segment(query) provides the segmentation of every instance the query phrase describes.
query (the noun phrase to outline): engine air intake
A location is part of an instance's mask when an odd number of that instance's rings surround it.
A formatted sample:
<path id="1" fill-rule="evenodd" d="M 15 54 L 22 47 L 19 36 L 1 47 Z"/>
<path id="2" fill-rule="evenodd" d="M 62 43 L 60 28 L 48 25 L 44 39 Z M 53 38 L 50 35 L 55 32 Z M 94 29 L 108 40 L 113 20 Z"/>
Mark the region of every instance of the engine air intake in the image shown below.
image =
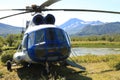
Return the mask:
<path id="1" fill-rule="evenodd" d="M 38 14 L 39 15 L 34 16 L 33 20 L 32 20 L 35 25 L 45 24 L 44 23 L 44 17 L 42 15 Z"/>
<path id="2" fill-rule="evenodd" d="M 55 18 L 52 14 L 48 14 L 45 18 L 45 23 L 48 24 L 54 24 L 55 22 Z"/>

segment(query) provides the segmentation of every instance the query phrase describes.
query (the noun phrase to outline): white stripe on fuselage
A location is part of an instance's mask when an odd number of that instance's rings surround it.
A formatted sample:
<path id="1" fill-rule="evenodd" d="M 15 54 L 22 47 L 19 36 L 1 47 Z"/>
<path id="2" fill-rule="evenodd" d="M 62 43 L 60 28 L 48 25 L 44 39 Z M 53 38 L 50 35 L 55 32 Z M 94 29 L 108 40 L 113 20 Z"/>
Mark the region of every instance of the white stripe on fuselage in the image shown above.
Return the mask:
<path id="1" fill-rule="evenodd" d="M 47 28 L 58 27 L 54 25 L 48 25 L 44 24 L 46 25 L 41 25 L 29 26 L 25 33 L 25 34 L 28 33 L 42 29 Z"/>

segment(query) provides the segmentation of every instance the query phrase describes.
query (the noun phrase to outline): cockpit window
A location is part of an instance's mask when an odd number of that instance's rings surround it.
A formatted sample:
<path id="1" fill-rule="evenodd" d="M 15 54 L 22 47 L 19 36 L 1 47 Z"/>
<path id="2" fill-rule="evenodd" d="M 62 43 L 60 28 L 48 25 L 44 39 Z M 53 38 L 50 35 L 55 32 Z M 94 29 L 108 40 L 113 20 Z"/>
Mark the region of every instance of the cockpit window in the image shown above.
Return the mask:
<path id="1" fill-rule="evenodd" d="M 35 40 L 36 44 L 43 42 L 44 42 L 44 36 L 45 38 L 44 34 L 45 36 L 44 31 L 44 29 L 36 31 L 36 42 Z"/>
<path id="2" fill-rule="evenodd" d="M 48 28 L 47 30 L 46 28 L 46 38 L 48 41 L 52 41 L 56 40 L 55 31 L 56 30 L 52 28 Z"/>
<path id="3" fill-rule="evenodd" d="M 46 42 L 51 44 L 53 41 L 59 42 L 63 42 L 66 41 L 66 37 L 67 39 L 65 32 L 63 30 L 56 28 L 44 28 L 46 29 L 42 29 L 35 32 L 35 44 L 41 44 L 46 43 Z"/>
<path id="4" fill-rule="evenodd" d="M 62 33 L 65 33 L 61 30 L 60 29 L 56 29 L 56 33 L 58 37 L 58 40 L 63 41 L 65 41 L 66 40 L 64 34 Z"/>

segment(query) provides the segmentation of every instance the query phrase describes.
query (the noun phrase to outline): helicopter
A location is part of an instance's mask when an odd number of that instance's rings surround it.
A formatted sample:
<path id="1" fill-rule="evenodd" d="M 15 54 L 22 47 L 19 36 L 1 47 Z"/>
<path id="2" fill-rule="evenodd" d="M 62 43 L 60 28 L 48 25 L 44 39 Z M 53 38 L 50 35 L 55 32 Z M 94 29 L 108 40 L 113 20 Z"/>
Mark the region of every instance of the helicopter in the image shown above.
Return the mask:
<path id="1" fill-rule="evenodd" d="M 49 66 L 50 66 L 52 62 L 53 64 L 58 63 L 62 65 L 69 65 L 80 68 L 85 70 L 85 68 L 81 66 L 76 63 L 73 63 L 67 59 L 70 57 L 71 51 L 71 44 L 69 34 L 68 36 L 67 32 L 60 28 L 55 25 L 54 26 L 55 20 L 55 19 L 54 15 L 50 14 L 47 14 L 44 18 L 41 13 L 45 11 L 77 11 L 90 12 L 94 12 L 107 13 L 120 14 L 120 12 L 111 11 L 97 10 L 79 9 L 49 9 L 45 8 L 59 1 L 61 0 L 48 0 L 39 6 L 35 5 L 25 7 L 27 8 L 25 9 L 1 9 L 0 11 L 22 11 L 22 12 L 10 15 L 3 17 L 0 18 L 0 20 L 3 19 L 18 15 L 30 13 L 34 12 L 34 13 L 33 17 L 31 21 L 27 21 L 26 24 L 26 31 L 25 31 L 23 39 L 19 49 L 18 50 L 14 55 L 13 57 L 13 61 L 17 63 L 21 63 L 22 64 L 27 63 L 27 65 L 30 64 L 41 64 L 45 65 L 47 71 L 49 74 Z"/>

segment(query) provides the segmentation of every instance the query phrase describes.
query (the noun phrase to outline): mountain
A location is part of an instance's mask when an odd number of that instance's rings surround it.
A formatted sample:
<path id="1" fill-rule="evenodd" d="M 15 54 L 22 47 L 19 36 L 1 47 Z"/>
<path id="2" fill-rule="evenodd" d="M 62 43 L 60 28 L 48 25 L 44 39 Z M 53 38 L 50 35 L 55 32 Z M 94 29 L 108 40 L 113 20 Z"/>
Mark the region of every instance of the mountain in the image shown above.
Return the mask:
<path id="1" fill-rule="evenodd" d="M 112 23 L 107 23 L 99 25 L 89 25 L 83 28 L 81 32 L 77 33 L 77 35 L 97 35 L 110 34 L 120 34 L 120 22 L 110 22 Z"/>
<path id="2" fill-rule="evenodd" d="M 11 26 L 11 25 L 0 23 L 0 35 L 4 36 L 8 34 L 16 34 L 21 32 L 22 31 L 22 27 Z"/>
<path id="3" fill-rule="evenodd" d="M 73 18 L 69 20 L 68 21 L 61 25 L 60 24 L 60 28 L 64 29 L 66 31 L 71 35 L 81 32 L 81 31 L 85 26 L 90 25 L 96 25 L 103 24 L 103 22 L 97 21 L 85 21 L 75 18 Z"/>
<path id="4" fill-rule="evenodd" d="M 120 22 L 116 22 L 104 23 L 100 21 L 85 21 L 75 18 L 73 18 L 69 20 L 63 24 L 59 26 L 59 27 L 63 29 L 70 35 L 81 36 L 91 35 L 95 35 L 110 34 L 114 34 L 119 33 L 120 35 Z M 21 33 L 22 29 L 22 27 L 17 27 L 1 23 L 0 24 L 0 35 L 4 36 L 8 34 L 14 34 Z"/>
<path id="5" fill-rule="evenodd" d="M 120 22 L 116 22 L 104 23 L 100 21 L 85 21 L 75 18 L 73 18 L 69 20 L 62 25 L 60 25 L 60 28 L 64 29 L 69 35 L 78 36 L 94 35 L 98 35 L 109 34 L 116 34 L 120 33 Z"/>

